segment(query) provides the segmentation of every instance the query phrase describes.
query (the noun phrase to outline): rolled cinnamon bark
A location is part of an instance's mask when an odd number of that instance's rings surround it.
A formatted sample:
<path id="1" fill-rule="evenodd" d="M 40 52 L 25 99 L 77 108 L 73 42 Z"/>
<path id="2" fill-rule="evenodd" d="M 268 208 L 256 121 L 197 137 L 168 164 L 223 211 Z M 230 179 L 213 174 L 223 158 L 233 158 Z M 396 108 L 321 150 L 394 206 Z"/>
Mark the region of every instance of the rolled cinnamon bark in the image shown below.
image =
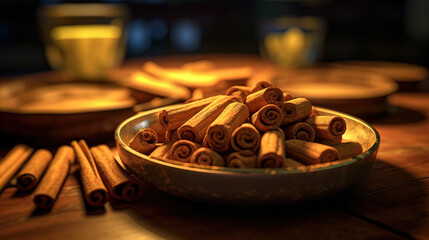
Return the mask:
<path id="1" fill-rule="evenodd" d="M 241 91 L 247 96 L 252 93 L 251 92 L 252 88 L 248 86 L 233 86 L 229 88 L 228 88 L 225 93 L 225 95 L 230 95 L 234 92 L 237 91 Z"/>
<path id="2" fill-rule="evenodd" d="M 220 152 L 224 152 L 228 150 L 230 145 L 231 135 L 234 130 L 242 124 L 248 119 L 249 115 L 248 107 L 244 104 L 239 102 L 235 102 L 228 105 L 216 119 L 212 122 L 208 128 L 206 138 L 207 136 L 207 145 L 214 150 Z"/>
<path id="3" fill-rule="evenodd" d="M 251 122 L 258 130 L 263 132 L 279 128 L 283 120 L 283 113 L 281 109 L 276 105 L 272 104 L 267 104 L 269 105 L 264 106 L 261 108 L 255 113 L 250 118 Z"/>
<path id="4" fill-rule="evenodd" d="M 200 145 L 196 143 L 186 140 L 179 140 L 173 144 L 170 150 L 170 159 L 179 161 L 184 162 L 190 162 L 191 155 L 200 147 Z"/>
<path id="5" fill-rule="evenodd" d="M 221 166 L 225 166 L 225 159 L 220 155 L 216 152 L 209 148 L 203 147 L 202 147 L 198 149 L 191 155 L 190 162 L 191 163 L 202 165 Z"/>
<path id="6" fill-rule="evenodd" d="M 179 140 L 177 133 L 177 129 L 173 129 L 171 130 L 167 130 L 165 134 L 165 142 L 175 141 Z"/>
<path id="7" fill-rule="evenodd" d="M 231 136 L 231 146 L 234 151 L 241 152 L 247 150 L 249 150 L 255 152 L 258 150 L 260 143 L 260 139 L 261 137 L 259 132 L 252 124 L 248 123 L 243 123 L 242 125 L 234 130 Z"/>
<path id="8" fill-rule="evenodd" d="M 34 150 L 26 145 L 20 144 L 12 148 L 7 154 L 0 162 L 0 191 L 7 185 L 10 180 L 19 169 L 25 162 Z"/>
<path id="9" fill-rule="evenodd" d="M 269 86 L 273 86 L 272 84 L 267 81 L 260 81 L 256 83 L 251 89 L 251 93 L 254 93 L 266 88 L 271 87 Z"/>
<path id="10" fill-rule="evenodd" d="M 287 139 L 297 139 L 310 142 L 314 141 L 315 137 L 315 132 L 313 128 L 308 124 L 303 122 L 298 122 L 290 124 L 289 124 L 281 128 L 284 132 L 286 140 Z"/>
<path id="11" fill-rule="evenodd" d="M 363 150 L 361 144 L 358 142 L 345 142 L 334 146 L 335 149 L 337 149 L 341 156 L 341 159 L 345 159 L 351 157 L 353 157 L 362 153 Z"/>
<path id="12" fill-rule="evenodd" d="M 290 158 L 286 158 L 285 161 L 284 169 L 285 168 L 293 167 L 304 166 L 304 164 L 302 164 L 302 163 Z"/>
<path id="13" fill-rule="evenodd" d="M 149 157 L 154 157 L 159 158 L 170 159 L 170 150 L 173 144 L 173 142 L 169 142 L 165 143 L 153 150 Z"/>
<path id="14" fill-rule="evenodd" d="M 179 139 L 192 141 L 198 143 L 202 143 L 203 139 L 206 134 L 207 129 L 212 122 L 216 119 L 229 104 L 237 100 L 232 96 L 225 96 L 215 100 L 191 118 L 185 123 L 179 127 L 177 131 Z"/>
<path id="15" fill-rule="evenodd" d="M 106 145 L 101 145 L 91 148 L 90 150 L 94 158 L 95 163 L 98 171 L 111 196 L 116 199 L 120 199 L 129 202 L 137 200 L 142 194 L 142 186 L 125 172 L 123 168 L 119 166 L 113 155 L 110 150 Z"/>
<path id="16" fill-rule="evenodd" d="M 324 145 L 318 143 L 310 142 L 294 139 L 285 141 L 286 147 L 286 154 L 290 157 L 307 165 L 322 163 L 330 162 L 340 159 L 340 153 L 334 148 L 330 146 Z"/>
<path id="17" fill-rule="evenodd" d="M 312 108 L 312 104 L 311 103 L 308 99 L 304 98 L 295 98 L 288 101 L 283 102 L 281 106 L 284 115 L 284 119 L 281 125 L 285 125 L 290 123 L 295 122 L 310 116 Z"/>
<path id="18" fill-rule="evenodd" d="M 24 166 L 17 176 L 17 186 L 19 190 L 25 191 L 33 189 L 39 182 L 42 175 L 46 169 L 52 158 L 51 152 L 45 149 L 38 149 L 34 154 Z"/>
<path id="19" fill-rule="evenodd" d="M 252 154 L 248 155 L 243 154 L 239 152 L 234 152 L 230 154 L 229 154 L 227 158 L 227 167 L 236 168 L 256 168 L 257 166 L 257 157 L 252 151 Z"/>
<path id="20" fill-rule="evenodd" d="M 339 144 L 342 143 L 342 135 L 338 136 L 333 137 L 335 138 L 329 139 L 319 138 L 315 138 L 314 142 L 320 143 L 325 145 L 334 146 Z"/>
<path id="21" fill-rule="evenodd" d="M 284 98 L 283 93 L 280 89 L 276 87 L 271 86 L 269 87 L 268 87 L 253 93 L 247 96 L 246 101 L 246 105 L 248 106 L 250 114 L 252 114 L 256 112 L 262 107 L 268 104 L 274 104 L 278 106 L 282 104 Z"/>
<path id="22" fill-rule="evenodd" d="M 129 142 L 129 146 L 135 150 L 143 154 L 148 154 L 155 148 L 158 141 L 158 136 L 156 132 L 150 128 L 143 128 L 145 129 L 140 129 Z"/>
<path id="23" fill-rule="evenodd" d="M 345 120 L 341 117 L 337 116 L 315 116 L 307 118 L 305 122 L 311 125 L 315 131 L 316 135 L 316 138 L 319 138 L 332 139 L 343 134 L 346 130 L 346 124 Z"/>
<path id="24" fill-rule="evenodd" d="M 35 191 L 33 201 L 37 208 L 46 209 L 52 207 L 60 191 L 62 186 L 68 175 L 71 165 L 73 165 L 75 161 L 75 154 L 73 150 L 70 146 L 61 146 L 55 154 L 53 159 L 40 182 L 37 187 Z"/>
<path id="25" fill-rule="evenodd" d="M 258 156 L 257 162 L 257 166 L 263 168 L 279 168 L 284 166 L 286 157 L 285 152 L 285 143 L 284 139 L 285 139 L 283 131 L 280 128 L 275 130 L 267 131 L 262 135 L 261 139 L 261 143 Z"/>
<path id="26" fill-rule="evenodd" d="M 312 106 L 312 108 L 311 112 L 310 117 L 317 116 L 319 116 L 320 115 L 316 108 L 317 107 Z"/>
<path id="27" fill-rule="evenodd" d="M 201 110 L 221 96 L 214 96 L 212 97 L 206 98 L 194 101 L 168 109 L 169 110 L 162 110 L 159 114 L 159 121 L 164 129 L 169 130 L 176 129 L 178 128 L 192 117 Z"/>
<path id="28" fill-rule="evenodd" d="M 283 99 L 284 102 L 294 99 L 294 98 L 291 94 L 287 93 L 284 93 L 284 101 Z"/>
<path id="29" fill-rule="evenodd" d="M 83 190 L 86 201 L 90 206 L 97 207 L 102 207 L 107 201 L 108 196 L 107 191 L 97 169 L 94 159 L 85 141 L 80 139 L 79 143 L 73 140 L 71 144 L 73 146 L 79 164 L 80 178 L 81 176 Z"/>

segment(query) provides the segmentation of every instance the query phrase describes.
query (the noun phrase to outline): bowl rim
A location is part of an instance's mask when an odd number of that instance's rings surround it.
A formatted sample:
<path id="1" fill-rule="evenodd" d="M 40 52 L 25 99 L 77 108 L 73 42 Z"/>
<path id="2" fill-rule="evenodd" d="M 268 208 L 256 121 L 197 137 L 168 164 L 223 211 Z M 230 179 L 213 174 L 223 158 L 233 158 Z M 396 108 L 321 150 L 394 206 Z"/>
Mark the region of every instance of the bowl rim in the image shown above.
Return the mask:
<path id="1" fill-rule="evenodd" d="M 213 166 L 207 166 L 188 163 L 184 163 L 177 161 L 166 161 L 159 159 L 150 157 L 136 151 L 127 145 L 120 136 L 121 131 L 125 125 L 134 120 L 160 111 L 160 108 L 155 109 L 139 113 L 125 120 L 119 124 L 115 131 L 115 140 L 117 145 L 129 153 L 130 153 L 136 157 L 163 166 L 188 171 L 211 174 L 243 174 L 266 175 L 291 174 L 320 171 L 337 168 L 353 164 L 370 156 L 377 150 L 380 144 L 380 136 L 376 129 L 368 123 L 361 119 L 349 114 L 325 108 L 316 106 L 316 109 L 328 114 L 341 115 L 345 116 L 369 128 L 375 134 L 375 141 L 373 145 L 371 145 L 369 149 L 359 155 L 349 158 L 326 163 L 284 168 L 258 168 L 244 169 Z"/>

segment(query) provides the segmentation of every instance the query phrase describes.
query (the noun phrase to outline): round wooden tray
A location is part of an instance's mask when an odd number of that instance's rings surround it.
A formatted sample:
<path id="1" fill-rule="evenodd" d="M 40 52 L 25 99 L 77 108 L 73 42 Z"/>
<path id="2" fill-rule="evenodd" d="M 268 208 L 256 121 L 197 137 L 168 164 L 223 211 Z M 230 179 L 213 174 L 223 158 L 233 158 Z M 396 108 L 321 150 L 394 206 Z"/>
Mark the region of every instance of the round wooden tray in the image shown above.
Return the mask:
<path id="1" fill-rule="evenodd" d="M 397 84 L 386 76 L 371 72 L 369 72 L 325 66 L 326 67 L 319 67 L 280 71 L 273 80 L 274 85 L 279 86 L 284 91 L 290 93 L 294 96 L 306 97 L 315 105 L 330 108 L 358 116 L 373 116 L 387 111 L 387 97 L 397 91 Z"/>

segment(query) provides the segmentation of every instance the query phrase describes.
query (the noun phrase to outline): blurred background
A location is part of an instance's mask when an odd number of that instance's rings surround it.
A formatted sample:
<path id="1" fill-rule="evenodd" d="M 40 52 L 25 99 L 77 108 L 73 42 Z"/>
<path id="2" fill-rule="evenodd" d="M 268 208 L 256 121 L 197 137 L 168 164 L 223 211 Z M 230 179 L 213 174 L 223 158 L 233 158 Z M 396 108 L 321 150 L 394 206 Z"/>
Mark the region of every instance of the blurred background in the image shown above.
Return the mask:
<path id="1" fill-rule="evenodd" d="M 280 16 L 313 16 L 322 20 L 324 31 L 320 50 L 317 55 L 318 61 L 327 62 L 346 60 L 384 60 L 411 63 L 429 67 L 429 5 L 429 1 L 423 0 L 302 0 L 226 1 L 192 0 L 107 0 L 103 1 L 73 1 L 73 3 L 88 3 L 125 4 L 128 8 L 129 14 L 126 32 L 126 49 L 125 60 L 146 56 L 157 56 L 194 53 L 260 53 L 261 32 L 266 28 L 266 23 Z M 57 0 L 18 0 L 14 1 L 0 1 L 0 76 L 28 73 L 50 69 L 45 55 L 44 44 L 39 24 L 38 16 L 40 7 L 70 2 Z"/>

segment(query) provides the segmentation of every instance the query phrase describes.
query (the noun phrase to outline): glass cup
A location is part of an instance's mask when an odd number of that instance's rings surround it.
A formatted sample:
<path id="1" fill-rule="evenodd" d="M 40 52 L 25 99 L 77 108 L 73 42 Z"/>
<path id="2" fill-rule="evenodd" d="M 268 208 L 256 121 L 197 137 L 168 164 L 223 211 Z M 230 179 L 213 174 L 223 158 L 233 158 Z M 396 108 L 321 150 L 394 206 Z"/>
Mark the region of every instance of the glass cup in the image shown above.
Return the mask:
<path id="1" fill-rule="evenodd" d="M 125 6 L 116 4 L 59 4 L 41 8 L 39 12 L 39 18 L 42 34 L 45 44 L 45 52 L 49 65 L 56 70 L 63 70 L 69 78 L 76 80 L 101 80 L 109 69 L 120 65 L 124 59 L 126 46 L 125 29 L 128 18 L 128 11 Z"/>

